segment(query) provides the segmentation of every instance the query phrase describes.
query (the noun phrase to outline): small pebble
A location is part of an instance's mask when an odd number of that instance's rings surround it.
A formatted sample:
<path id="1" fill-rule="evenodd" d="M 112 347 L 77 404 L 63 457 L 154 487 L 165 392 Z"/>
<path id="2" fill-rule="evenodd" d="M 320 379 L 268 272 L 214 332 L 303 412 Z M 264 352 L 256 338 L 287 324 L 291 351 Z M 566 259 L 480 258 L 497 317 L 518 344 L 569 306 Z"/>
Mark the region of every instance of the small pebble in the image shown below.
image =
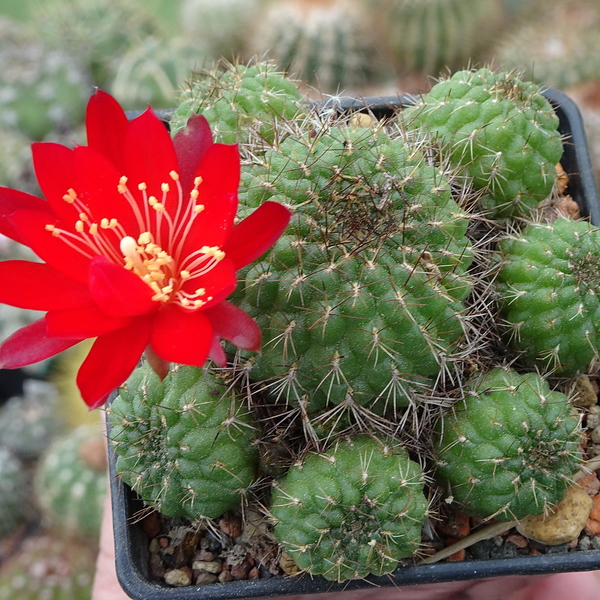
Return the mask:
<path id="1" fill-rule="evenodd" d="M 193 569 L 198 571 L 216 574 L 221 572 L 222 566 L 220 561 L 194 561 L 192 565 Z"/>
<path id="2" fill-rule="evenodd" d="M 227 513 L 219 520 L 219 529 L 225 534 L 233 538 L 239 537 L 241 535 L 243 528 L 242 520 L 240 516 L 229 513 Z"/>
<path id="3" fill-rule="evenodd" d="M 552 508 L 548 515 L 544 514 L 526 517 L 520 521 L 516 528 L 520 534 L 528 538 L 536 540 L 549 546 L 556 546 L 568 543 L 578 538 L 580 534 L 586 525 L 593 503 L 588 494 L 577 485 L 573 485 L 568 488 L 562 501 Z"/>
<path id="4" fill-rule="evenodd" d="M 247 562 L 243 562 L 243 563 L 231 566 L 231 574 L 235 580 L 244 580 L 248 578 L 249 570 L 250 572 L 251 566 Z"/>
<path id="5" fill-rule="evenodd" d="M 593 405 L 589 410 L 586 419 L 586 424 L 589 429 L 594 429 L 600 425 L 600 405 Z"/>
<path id="6" fill-rule="evenodd" d="M 218 579 L 218 581 L 222 583 L 230 582 L 234 580 L 233 576 L 232 575 L 229 571 L 225 570 L 224 570 L 219 574 Z"/>
<path id="7" fill-rule="evenodd" d="M 184 568 L 179 569 L 173 569 L 165 573 L 164 578 L 165 583 L 172 586 L 177 587 L 189 586 L 192 580 L 191 576 L 191 572 Z"/>
<path id="8" fill-rule="evenodd" d="M 206 572 L 199 572 L 195 580 L 195 584 L 199 586 L 203 585 L 207 585 L 216 583 L 221 580 L 214 574 Z"/>

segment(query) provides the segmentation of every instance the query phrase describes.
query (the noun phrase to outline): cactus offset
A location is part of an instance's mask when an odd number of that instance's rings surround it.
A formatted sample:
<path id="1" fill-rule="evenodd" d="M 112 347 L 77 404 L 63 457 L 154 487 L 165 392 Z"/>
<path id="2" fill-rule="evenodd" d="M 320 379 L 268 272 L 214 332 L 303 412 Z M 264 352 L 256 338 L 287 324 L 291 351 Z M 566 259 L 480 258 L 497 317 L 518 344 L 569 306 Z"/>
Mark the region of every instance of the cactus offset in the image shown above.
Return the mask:
<path id="1" fill-rule="evenodd" d="M 542 223 L 531 223 L 521 232 L 507 237 L 500 242 L 499 247 L 503 259 L 496 283 L 502 316 L 508 324 L 507 337 L 512 347 L 521 353 L 520 359 L 527 367 L 540 366 L 564 376 L 571 376 L 584 371 L 600 354 L 600 301 L 596 294 L 600 281 L 598 266 L 600 259 L 600 231 L 586 222 L 561 218 L 550 224 Z"/>
<path id="2" fill-rule="evenodd" d="M 423 493 L 424 480 L 420 465 L 410 460 L 405 449 L 366 436 L 358 436 L 352 439 L 341 441 L 325 453 L 307 455 L 303 461 L 292 467 L 283 479 L 275 484 L 272 499 L 271 512 L 276 522 L 275 536 L 300 568 L 334 581 L 363 578 L 371 574 L 380 576 L 395 570 L 400 559 L 410 556 L 420 546 L 422 526 L 428 514 L 428 502 Z"/>
<path id="3" fill-rule="evenodd" d="M 565 394 L 551 390 L 547 382 L 535 373 L 521 375 L 508 369 L 496 368 L 480 378 L 467 389 L 465 399 L 457 403 L 449 414 L 438 421 L 434 452 L 436 459 L 436 479 L 464 512 L 484 518 L 496 518 L 500 520 L 520 519 L 528 515 L 540 514 L 562 500 L 565 491 L 579 467 L 581 457 L 578 447 L 581 440 L 580 419 L 572 415 L 570 402 Z"/>
<path id="4" fill-rule="evenodd" d="M 191 519 L 202 517 L 216 518 L 226 511 L 240 506 L 243 492 L 253 481 L 256 475 L 257 453 L 253 446 L 254 432 L 251 417 L 225 383 L 210 371 L 189 367 L 180 367 L 169 373 L 162 383 L 149 365 L 145 364 L 134 372 L 109 409 L 110 439 L 117 455 L 116 469 L 123 479 L 151 506 L 168 516 L 185 516 Z"/>
<path id="5" fill-rule="evenodd" d="M 292 119 L 306 110 L 303 106 L 301 96 L 295 83 L 276 70 L 273 64 L 267 62 L 252 64 L 248 66 L 222 62 L 213 69 L 209 69 L 193 74 L 191 80 L 180 93 L 178 106 L 171 119 L 171 131 L 173 135 L 185 127 L 189 118 L 194 114 L 201 113 L 208 121 L 216 141 L 223 143 L 245 142 L 252 134 L 271 143 L 274 138 L 277 121 Z"/>
<path id="6" fill-rule="evenodd" d="M 422 129 L 443 145 L 448 151 L 452 164 L 472 178 L 474 187 L 485 191 L 480 201 L 482 209 L 491 217 L 511 217 L 528 215 L 551 193 L 556 176 L 555 168 L 562 155 L 561 137 L 558 131 L 558 118 L 548 101 L 544 98 L 535 84 L 524 81 L 513 73 L 492 71 L 486 68 L 475 71 L 461 71 L 438 83 L 414 105 L 405 110 L 405 119 L 408 127 Z"/>
<path id="7" fill-rule="evenodd" d="M 451 196 L 449 181 L 443 172 L 427 164 L 420 151 L 380 131 L 324 126 L 313 136 L 300 131 L 281 142 L 278 148 L 266 153 L 264 161 L 244 172 L 240 202 L 253 207 L 270 198 L 286 204 L 295 212 L 290 227 L 266 257 L 240 274 L 241 285 L 236 297 L 241 306 L 258 320 L 264 334 L 262 354 L 253 358 L 252 378 L 268 381 L 279 396 L 296 400 L 308 393 L 312 412 L 328 405 L 352 402 L 382 413 L 408 404 L 413 388 L 425 388 L 438 376 L 446 359 L 464 337 L 463 300 L 471 290 L 466 271 L 472 257 L 470 242 L 466 238 L 467 217 Z"/>

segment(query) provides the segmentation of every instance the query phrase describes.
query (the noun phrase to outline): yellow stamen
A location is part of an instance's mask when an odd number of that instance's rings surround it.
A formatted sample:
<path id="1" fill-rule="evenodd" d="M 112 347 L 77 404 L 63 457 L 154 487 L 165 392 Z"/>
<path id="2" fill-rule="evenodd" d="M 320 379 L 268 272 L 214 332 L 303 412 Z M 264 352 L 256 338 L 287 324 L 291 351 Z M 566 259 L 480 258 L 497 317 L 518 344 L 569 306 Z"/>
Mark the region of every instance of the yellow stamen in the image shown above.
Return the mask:
<path id="1" fill-rule="evenodd" d="M 175 181 L 176 181 L 179 179 L 179 175 L 176 171 L 172 170 L 169 174 L 171 178 Z"/>
<path id="2" fill-rule="evenodd" d="M 75 225 L 75 227 L 76 231 L 80 233 L 84 231 L 84 224 L 82 220 L 78 220 Z"/>
<path id="3" fill-rule="evenodd" d="M 194 180 L 194 186 L 198 187 L 202 182 L 203 180 L 201 176 L 197 176 Z"/>
<path id="4" fill-rule="evenodd" d="M 201 204 L 200 204 L 194 206 L 194 213 L 198 214 L 205 210 L 205 206 Z"/>
<path id="5" fill-rule="evenodd" d="M 195 200 L 196 199 L 198 198 L 200 194 L 198 190 L 197 189 L 193 189 L 190 193 L 191 198 Z"/>
<path id="6" fill-rule="evenodd" d="M 164 192 L 169 192 L 170 188 L 168 183 L 162 183 L 161 186 L 161 191 Z"/>
<path id="7" fill-rule="evenodd" d="M 147 184 L 144 182 L 143 182 L 138 185 L 138 190 L 143 191 L 147 189 Z"/>
<path id="8" fill-rule="evenodd" d="M 90 227 L 89 232 L 92 235 L 96 235 L 98 232 L 98 225 L 97 223 L 93 223 Z"/>

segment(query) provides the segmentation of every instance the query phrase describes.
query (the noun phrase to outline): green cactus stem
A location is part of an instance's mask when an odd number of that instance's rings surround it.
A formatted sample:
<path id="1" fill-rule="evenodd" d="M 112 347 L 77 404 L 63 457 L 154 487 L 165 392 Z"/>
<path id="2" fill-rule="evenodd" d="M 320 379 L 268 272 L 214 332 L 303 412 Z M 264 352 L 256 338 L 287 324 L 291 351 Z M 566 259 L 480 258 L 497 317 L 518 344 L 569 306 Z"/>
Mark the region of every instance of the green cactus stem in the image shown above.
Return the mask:
<path id="1" fill-rule="evenodd" d="M 558 128 L 558 117 L 550 104 L 541 93 L 537 85 L 523 80 L 514 73 L 493 71 L 484 68 L 473 71 L 460 71 L 441 81 L 405 112 L 406 127 L 424 131 L 447 149 L 452 164 L 472 179 L 474 187 L 485 192 L 481 197 L 480 206 L 487 216 L 499 218 L 529 215 L 551 193 L 556 177 L 556 166 L 562 155 L 562 143 Z"/>
<path id="2" fill-rule="evenodd" d="M 243 494 L 256 477 L 257 453 L 253 445 L 254 429 L 252 419 L 232 390 L 228 389 L 224 382 L 210 371 L 192 367 L 178 367 L 171 371 L 162 382 L 148 365 L 144 364 L 134 372 L 110 407 L 108 421 L 110 425 L 109 438 L 117 456 L 116 471 L 142 498 L 146 503 L 168 516 L 185 516 L 192 520 L 200 517 L 217 518 L 226 511 L 240 507 Z"/>
<path id="3" fill-rule="evenodd" d="M 457 403 L 450 412 L 438 421 L 434 449 L 436 469 L 435 476 L 441 487 L 465 513 L 485 518 L 495 518 L 506 521 L 543 513 L 561 500 L 581 462 L 579 447 L 581 439 L 580 419 L 573 415 L 568 397 L 560 392 L 551 390 L 547 382 L 535 373 L 521 375 L 505 368 L 496 368 L 479 378 L 467 388 L 465 398 Z"/>
<path id="4" fill-rule="evenodd" d="M 304 460 L 292 467 L 283 479 L 276 483 L 273 490 L 271 512 L 276 522 L 275 534 L 285 550 L 302 570 L 322 575 L 328 580 L 341 581 L 366 577 L 371 574 L 380 576 L 395 570 L 400 559 L 408 557 L 418 549 L 421 541 L 421 529 L 428 513 L 428 502 L 423 493 L 423 476 L 420 466 L 409 459 L 407 450 L 364 435 L 338 442 L 333 448 L 322 454 L 308 454 Z"/>
<path id="5" fill-rule="evenodd" d="M 496 283 L 502 318 L 507 322 L 506 336 L 512 348 L 520 352 L 520 359 L 524 365 L 536 366 L 567 377 L 585 371 L 592 362 L 597 359 L 600 351 L 600 300 L 597 295 L 600 284 L 600 231 L 586 222 L 561 218 L 551 223 L 531 223 L 523 231 L 508 236 L 499 243 L 502 260 Z"/>

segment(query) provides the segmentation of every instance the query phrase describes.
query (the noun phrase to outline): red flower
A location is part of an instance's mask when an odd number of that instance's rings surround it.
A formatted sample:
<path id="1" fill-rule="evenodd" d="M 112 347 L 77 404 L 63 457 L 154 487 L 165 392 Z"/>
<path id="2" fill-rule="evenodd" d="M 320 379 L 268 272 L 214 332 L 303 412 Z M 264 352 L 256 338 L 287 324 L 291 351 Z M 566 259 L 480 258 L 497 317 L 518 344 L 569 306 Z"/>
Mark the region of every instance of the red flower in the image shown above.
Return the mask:
<path id="1" fill-rule="evenodd" d="M 76 378 L 85 403 L 96 408 L 129 376 L 144 351 L 157 372 L 164 374 L 169 362 L 201 366 L 210 358 L 218 364 L 226 362 L 219 338 L 226 338 L 242 349 L 259 350 L 261 337 L 259 328 L 245 312 L 224 300 L 236 287 L 236 271 L 258 257 L 274 243 L 288 224 L 290 212 L 278 203 L 266 202 L 244 220 L 234 225 L 240 176 L 240 161 L 237 146 L 213 143 L 209 125 L 202 116 L 192 116 L 186 129 L 171 139 L 164 125 L 150 109 L 129 123 L 121 107 L 110 95 L 99 91 L 89 101 L 86 118 L 88 145 L 72 149 L 53 143 L 35 143 L 32 148 L 35 170 L 45 200 L 14 190 L 0 187 L 0 232 L 30 247 L 44 262 L 10 261 L 0 262 L 0 302 L 24 308 L 47 311 L 45 317 L 18 331 L 0 346 L 0 368 L 18 368 L 52 356 L 87 338 L 97 338 Z"/>

